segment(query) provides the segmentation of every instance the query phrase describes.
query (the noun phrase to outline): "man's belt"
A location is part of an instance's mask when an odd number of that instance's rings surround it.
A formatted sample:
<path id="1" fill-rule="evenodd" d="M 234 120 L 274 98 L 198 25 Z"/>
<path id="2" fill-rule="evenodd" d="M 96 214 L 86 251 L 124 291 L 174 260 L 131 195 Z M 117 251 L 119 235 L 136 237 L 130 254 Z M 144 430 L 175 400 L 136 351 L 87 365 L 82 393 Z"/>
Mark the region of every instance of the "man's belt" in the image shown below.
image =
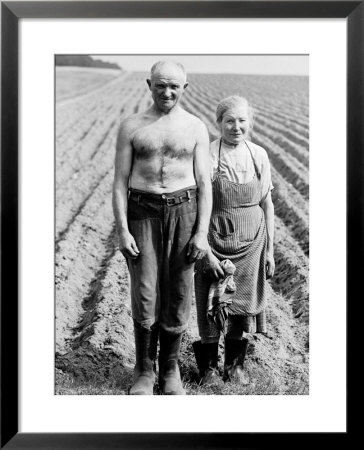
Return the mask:
<path id="1" fill-rule="evenodd" d="M 197 188 L 192 188 L 188 189 L 175 192 L 168 194 L 160 194 L 150 193 L 133 189 L 129 189 L 129 198 L 130 198 L 139 202 L 142 198 L 151 200 L 153 201 L 167 204 L 167 206 L 172 206 L 189 201 L 197 197 L 198 196 L 197 192 Z"/>

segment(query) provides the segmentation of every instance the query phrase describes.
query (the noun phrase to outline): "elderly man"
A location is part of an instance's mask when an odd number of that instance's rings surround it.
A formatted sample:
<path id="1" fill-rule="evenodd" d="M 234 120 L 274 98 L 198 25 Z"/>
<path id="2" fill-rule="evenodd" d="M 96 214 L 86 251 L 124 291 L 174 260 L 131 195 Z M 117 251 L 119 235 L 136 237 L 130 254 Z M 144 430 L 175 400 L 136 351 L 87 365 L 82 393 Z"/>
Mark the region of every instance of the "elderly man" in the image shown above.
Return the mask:
<path id="1" fill-rule="evenodd" d="M 153 105 L 144 112 L 131 115 L 121 123 L 117 141 L 113 204 L 119 238 L 119 248 L 127 260 L 131 281 L 131 301 L 136 349 L 136 359 L 133 384 L 129 391 L 130 395 L 153 394 L 155 375 L 154 371 L 158 336 L 160 340 L 159 365 L 159 385 L 164 395 L 184 395 L 178 364 L 182 336 L 187 327 L 190 312 L 193 284 L 194 261 L 202 258 L 208 249 L 207 236 L 212 202 L 209 160 L 209 141 L 206 127 L 200 120 L 180 107 L 179 102 L 187 86 L 185 70 L 181 64 L 161 60 L 152 66 L 150 77 L 147 81 L 153 100 Z"/>

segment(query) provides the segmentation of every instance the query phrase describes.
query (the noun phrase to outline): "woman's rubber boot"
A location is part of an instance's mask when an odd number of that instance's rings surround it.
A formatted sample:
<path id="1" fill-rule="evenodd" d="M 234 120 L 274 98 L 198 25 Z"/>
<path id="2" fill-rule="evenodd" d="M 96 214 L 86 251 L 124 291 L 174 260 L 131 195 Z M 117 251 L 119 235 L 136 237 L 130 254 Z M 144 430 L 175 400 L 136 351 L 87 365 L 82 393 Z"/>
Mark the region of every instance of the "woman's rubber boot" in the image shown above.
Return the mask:
<path id="1" fill-rule="evenodd" d="M 159 364 L 159 386 L 163 395 L 185 395 L 186 393 L 182 385 L 178 363 L 180 349 L 182 337 L 182 334 L 171 334 L 162 329 L 160 331 L 160 341 Z"/>
<path id="2" fill-rule="evenodd" d="M 134 331 L 136 351 L 136 363 L 134 369 L 134 377 L 133 384 L 129 390 L 129 395 L 153 395 L 153 389 L 155 381 L 155 362 L 158 339 L 158 328 L 151 329 L 147 329 L 140 326 L 134 326 Z"/>
<path id="3" fill-rule="evenodd" d="M 247 352 L 248 340 L 244 338 L 241 340 L 229 339 L 225 339 L 225 353 L 224 374 L 223 381 L 230 381 L 242 384 L 248 384 L 249 380 L 247 375 L 243 369 L 245 357 Z"/>
<path id="4" fill-rule="evenodd" d="M 200 341 L 195 341 L 192 345 L 193 347 L 201 381 L 199 382 L 203 385 L 210 385 L 208 386 L 218 385 L 222 383 L 222 381 L 218 371 L 218 342 L 214 343 L 208 343 L 204 344 Z"/>

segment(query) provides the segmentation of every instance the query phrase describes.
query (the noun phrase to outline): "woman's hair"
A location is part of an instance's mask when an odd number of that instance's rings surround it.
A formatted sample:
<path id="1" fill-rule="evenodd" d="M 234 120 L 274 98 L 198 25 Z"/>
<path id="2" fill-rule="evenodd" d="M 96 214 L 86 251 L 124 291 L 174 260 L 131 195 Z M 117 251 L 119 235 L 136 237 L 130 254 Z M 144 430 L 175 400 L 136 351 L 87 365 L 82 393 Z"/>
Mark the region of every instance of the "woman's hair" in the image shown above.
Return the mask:
<path id="1" fill-rule="evenodd" d="M 216 109 L 216 120 L 219 125 L 222 121 L 223 117 L 226 112 L 227 111 L 232 108 L 242 106 L 246 106 L 248 110 L 248 113 L 250 121 L 250 131 L 253 127 L 254 115 L 254 111 L 249 103 L 246 98 L 237 95 L 233 95 L 228 97 L 221 100 Z"/>

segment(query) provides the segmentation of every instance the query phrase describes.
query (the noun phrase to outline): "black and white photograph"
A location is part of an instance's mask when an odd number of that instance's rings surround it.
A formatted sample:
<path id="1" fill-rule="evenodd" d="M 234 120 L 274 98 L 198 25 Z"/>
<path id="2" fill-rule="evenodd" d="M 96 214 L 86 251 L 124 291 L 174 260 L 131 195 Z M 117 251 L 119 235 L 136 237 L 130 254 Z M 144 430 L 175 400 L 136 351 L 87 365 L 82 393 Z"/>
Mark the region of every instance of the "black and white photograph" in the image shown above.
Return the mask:
<path id="1" fill-rule="evenodd" d="M 145 55 L 85 54 L 56 54 L 54 59 L 55 121 L 55 395 L 309 395 L 309 56 L 305 54 L 196 55 L 168 54 Z"/>
<path id="2" fill-rule="evenodd" d="M 349 305 L 357 301 L 363 263 L 360 253 L 362 232 L 363 114 L 363 2 L 321 1 L 108 1 L 6 1 L 1 4 L 1 353 L 1 448 L 248 448 L 317 443 L 349 438 L 349 327 Z"/>

